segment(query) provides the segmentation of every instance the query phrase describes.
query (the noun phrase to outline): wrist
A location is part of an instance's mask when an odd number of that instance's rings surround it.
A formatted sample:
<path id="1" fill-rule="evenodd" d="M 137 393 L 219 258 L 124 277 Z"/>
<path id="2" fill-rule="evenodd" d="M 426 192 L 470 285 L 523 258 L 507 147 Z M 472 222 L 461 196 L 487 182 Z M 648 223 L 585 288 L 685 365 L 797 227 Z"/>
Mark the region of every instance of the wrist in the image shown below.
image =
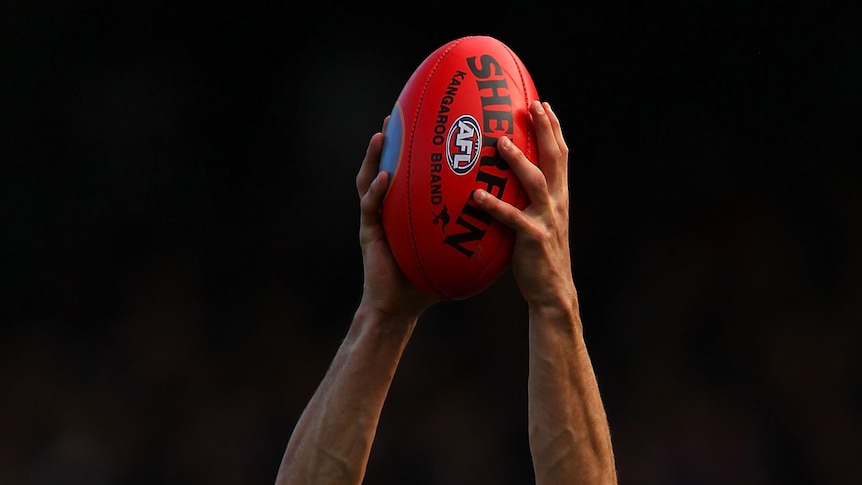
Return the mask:
<path id="1" fill-rule="evenodd" d="M 385 309 L 363 298 L 358 307 L 355 313 L 352 328 L 356 328 L 369 331 L 381 336 L 392 336 L 398 339 L 405 337 L 409 337 L 418 320 L 419 313 L 406 311 L 392 311 Z"/>
<path id="2" fill-rule="evenodd" d="M 576 335 L 581 332 L 581 323 L 577 291 L 573 288 L 548 293 L 539 298 L 528 301 L 528 306 L 531 323 L 537 324 L 540 329 L 551 329 L 556 328 L 567 332 L 573 331 Z"/>
<path id="3" fill-rule="evenodd" d="M 541 295 L 537 295 L 527 300 L 528 307 L 531 312 L 537 312 L 547 314 L 579 315 L 579 310 L 578 295 L 575 287 L 573 285 L 557 288 L 551 288 L 543 291 Z"/>

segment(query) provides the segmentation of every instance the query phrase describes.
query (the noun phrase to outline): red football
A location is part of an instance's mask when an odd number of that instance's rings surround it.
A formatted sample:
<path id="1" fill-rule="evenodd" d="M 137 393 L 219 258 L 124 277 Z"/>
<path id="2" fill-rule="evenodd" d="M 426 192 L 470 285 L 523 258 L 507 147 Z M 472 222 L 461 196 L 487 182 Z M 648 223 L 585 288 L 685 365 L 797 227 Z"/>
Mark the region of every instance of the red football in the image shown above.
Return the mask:
<path id="1" fill-rule="evenodd" d="M 397 99 L 386 130 L 380 170 L 389 172 L 390 181 L 381 211 L 384 230 L 396 260 L 408 279 L 421 290 L 445 300 L 465 299 L 485 289 L 498 278 L 510 263 L 514 239 L 513 231 L 476 207 L 471 200 L 471 193 L 479 187 L 522 210 L 528 203 L 528 197 L 512 171 L 497 153 L 496 143 L 501 135 L 509 136 L 531 161 L 538 164 L 535 137 L 528 110 L 529 103 L 539 98 L 532 78 L 517 55 L 498 39 L 486 36 L 469 36 L 454 40 L 438 48 L 422 62 L 409 79 Z"/>

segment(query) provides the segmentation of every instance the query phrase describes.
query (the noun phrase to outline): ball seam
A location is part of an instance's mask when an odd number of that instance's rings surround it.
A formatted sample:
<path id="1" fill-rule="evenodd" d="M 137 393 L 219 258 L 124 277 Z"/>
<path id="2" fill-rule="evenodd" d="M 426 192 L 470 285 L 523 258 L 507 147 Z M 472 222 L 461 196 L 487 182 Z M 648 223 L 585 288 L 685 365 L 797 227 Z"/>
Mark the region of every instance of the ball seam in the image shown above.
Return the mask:
<path id="1" fill-rule="evenodd" d="M 411 201 L 411 184 L 413 160 L 413 145 L 415 138 L 415 132 L 419 114 L 421 110 L 433 75 L 442 61 L 455 47 L 467 38 L 462 38 L 451 42 L 449 46 L 437 57 L 427 76 L 416 107 L 411 125 L 410 143 L 409 152 L 411 159 L 407 166 L 407 207 L 409 216 L 408 220 L 410 227 L 409 232 L 415 258 L 421 274 L 430 288 L 439 296 L 444 299 L 451 299 L 451 295 L 447 292 L 442 291 L 434 283 L 426 271 L 422 262 L 417 245 L 414 228 L 413 219 L 414 215 L 412 210 Z"/>

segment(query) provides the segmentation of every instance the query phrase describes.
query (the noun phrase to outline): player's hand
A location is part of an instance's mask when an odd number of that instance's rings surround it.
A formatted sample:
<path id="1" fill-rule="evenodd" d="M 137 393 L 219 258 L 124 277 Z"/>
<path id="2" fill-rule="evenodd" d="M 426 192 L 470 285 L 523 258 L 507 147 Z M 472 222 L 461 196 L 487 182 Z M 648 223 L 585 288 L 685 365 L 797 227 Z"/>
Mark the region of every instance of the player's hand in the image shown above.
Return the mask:
<path id="1" fill-rule="evenodd" d="M 474 194 L 474 200 L 480 207 L 516 232 L 515 244 L 512 259 L 512 270 L 523 296 L 530 305 L 552 305 L 569 304 L 576 300 L 576 292 L 572 275 L 569 238 L 568 148 L 563 138 L 560 123 L 548 104 L 534 101 L 529 108 L 537 138 L 538 153 L 541 169 L 529 161 L 521 150 L 505 137 L 501 137 L 497 145 L 499 154 L 510 166 L 524 187 L 530 199 L 530 203 L 523 211 L 479 189 Z"/>
<path id="2" fill-rule="evenodd" d="M 364 270 L 364 287 L 361 305 L 365 305 L 382 316 L 417 317 L 425 309 L 436 302 L 435 298 L 422 292 L 412 285 L 397 265 L 383 230 L 380 212 L 381 205 L 388 185 L 388 173 L 379 169 L 384 136 L 381 131 L 372 136 L 356 180 L 361 212 L 359 238 L 362 250 Z M 383 127 L 384 132 L 389 119 L 387 115 Z"/>

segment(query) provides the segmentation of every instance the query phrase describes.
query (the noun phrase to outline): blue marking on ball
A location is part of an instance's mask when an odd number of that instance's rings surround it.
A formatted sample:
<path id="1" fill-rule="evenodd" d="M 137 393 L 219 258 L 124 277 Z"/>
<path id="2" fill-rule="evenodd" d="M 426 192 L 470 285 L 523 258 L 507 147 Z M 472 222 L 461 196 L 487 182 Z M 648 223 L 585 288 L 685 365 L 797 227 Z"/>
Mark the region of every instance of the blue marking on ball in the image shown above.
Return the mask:
<path id="1" fill-rule="evenodd" d="M 403 139 L 403 119 L 400 106 L 397 102 L 393 109 L 385 131 L 380 164 L 380 171 L 387 171 L 390 183 L 395 173 L 399 163 L 402 151 Z"/>

